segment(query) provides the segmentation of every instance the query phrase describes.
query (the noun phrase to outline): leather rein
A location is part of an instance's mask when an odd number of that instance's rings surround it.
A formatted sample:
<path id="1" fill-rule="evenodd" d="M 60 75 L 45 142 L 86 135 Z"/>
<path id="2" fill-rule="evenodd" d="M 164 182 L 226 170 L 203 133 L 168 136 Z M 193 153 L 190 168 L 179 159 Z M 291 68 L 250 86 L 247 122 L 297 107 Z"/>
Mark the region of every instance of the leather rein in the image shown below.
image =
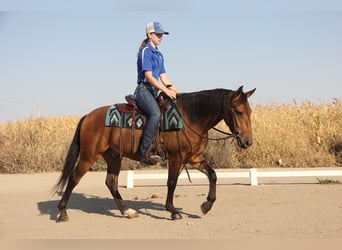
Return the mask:
<path id="1" fill-rule="evenodd" d="M 236 127 L 235 112 L 233 108 L 231 108 L 231 110 L 233 121 L 233 127 L 234 133 L 226 132 L 220 129 L 214 127 L 211 129 L 214 129 L 216 131 L 226 135 L 226 136 L 219 138 L 212 138 L 207 136 L 203 136 L 193 129 L 183 120 L 184 124 L 194 133 L 202 138 L 215 141 L 224 140 L 231 139 L 229 138 L 234 138 L 236 139 L 241 136 L 241 132 L 237 130 L 236 131 Z"/>

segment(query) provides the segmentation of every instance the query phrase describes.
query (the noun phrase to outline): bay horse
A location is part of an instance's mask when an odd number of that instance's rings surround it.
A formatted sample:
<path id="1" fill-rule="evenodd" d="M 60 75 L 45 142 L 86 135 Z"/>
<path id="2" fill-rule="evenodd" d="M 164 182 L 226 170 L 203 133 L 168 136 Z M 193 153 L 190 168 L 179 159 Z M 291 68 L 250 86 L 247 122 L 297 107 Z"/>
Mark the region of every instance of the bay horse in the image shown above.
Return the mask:
<path id="1" fill-rule="evenodd" d="M 167 211 L 171 213 L 171 219 L 181 219 L 182 217 L 179 211 L 174 207 L 173 198 L 179 174 L 187 162 L 206 175 L 209 181 L 209 192 L 206 200 L 200 207 L 204 215 L 211 209 L 216 199 L 216 183 L 217 179 L 215 171 L 204 158 L 203 153 L 208 143 L 208 131 L 223 119 L 236 139 L 239 147 L 246 148 L 252 145 L 251 110 L 248 99 L 256 89 L 244 93 L 242 85 L 235 91 L 223 89 L 217 89 L 181 94 L 177 96 L 176 104 L 184 123 L 183 128 L 177 131 L 159 132 L 159 139 L 165 147 L 168 160 L 167 198 L 165 207 Z M 83 176 L 101 155 L 107 163 L 107 174 L 105 182 L 113 197 L 121 214 L 130 218 L 138 217 L 137 211 L 126 206 L 118 190 L 118 180 L 121 167 L 122 157 L 127 157 L 133 160 L 139 161 L 139 144 L 137 143 L 132 151 L 132 130 L 104 126 L 108 105 L 94 110 L 80 119 L 68 152 L 62 173 L 55 187 L 55 191 L 66 189 L 58 205 L 60 213 L 57 221 L 68 221 L 68 216 L 66 207 L 73 190 Z M 142 130 L 134 130 L 135 138 L 138 143 L 142 134 Z"/>

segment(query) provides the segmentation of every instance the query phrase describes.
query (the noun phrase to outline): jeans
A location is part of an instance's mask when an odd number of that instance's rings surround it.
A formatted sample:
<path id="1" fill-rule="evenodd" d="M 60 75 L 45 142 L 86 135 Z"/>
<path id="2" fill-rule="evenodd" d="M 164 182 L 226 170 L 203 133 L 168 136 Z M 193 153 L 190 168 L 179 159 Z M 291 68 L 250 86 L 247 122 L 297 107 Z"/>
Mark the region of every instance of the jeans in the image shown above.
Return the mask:
<path id="1" fill-rule="evenodd" d="M 137 86 L 135 93 L 137 105 L 142 112 L 147 116 L 147 121 L 143 133 L 140 144 L 140 157 L 144 157 L 147 151 L 155 136 L 157 128 L 159 124 L 161 118 L 161 114 L 159 106 L 155 98 L 152 88 L 150 88 L 147 84 L 142 83 Z"/>

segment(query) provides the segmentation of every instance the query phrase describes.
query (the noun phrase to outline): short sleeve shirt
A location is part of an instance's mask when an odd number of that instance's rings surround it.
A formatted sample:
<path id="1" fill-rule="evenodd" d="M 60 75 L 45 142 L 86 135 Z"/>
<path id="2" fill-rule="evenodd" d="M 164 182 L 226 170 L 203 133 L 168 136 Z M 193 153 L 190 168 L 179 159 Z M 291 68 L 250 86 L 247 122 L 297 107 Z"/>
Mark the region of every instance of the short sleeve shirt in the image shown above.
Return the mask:
<path id="1" fill-rule="evenodd" d="M 151 44 L 147 43 L 145 47 L 139 50 L 138 58 L 137 63 L 137 68 L 138 76 L 137 83 L 146 82 L 146 80 L 144 72 L 147 71 L 151 71 L 153 76 L 158 80 L 160 79 L 160 74 L 162 74 L 166 72 L 164 64 L 164 59 L 162 53 L 157 49 L 153 48 Z"/>

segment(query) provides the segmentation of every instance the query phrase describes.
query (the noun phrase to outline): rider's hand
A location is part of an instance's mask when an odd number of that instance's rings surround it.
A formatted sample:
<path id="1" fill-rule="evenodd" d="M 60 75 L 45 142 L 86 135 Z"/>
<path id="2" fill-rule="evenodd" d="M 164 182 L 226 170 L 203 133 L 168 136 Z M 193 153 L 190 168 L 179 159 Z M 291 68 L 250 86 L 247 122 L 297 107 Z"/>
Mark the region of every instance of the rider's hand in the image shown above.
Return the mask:
<path id="1" fill-rule="evenodd" d="M 173 90 L 169 89 L 167 89 L 164 91 L 167 96 L 168 96 L 172 99 L 176 99 L 176 97 L 177 93 Z"/>

